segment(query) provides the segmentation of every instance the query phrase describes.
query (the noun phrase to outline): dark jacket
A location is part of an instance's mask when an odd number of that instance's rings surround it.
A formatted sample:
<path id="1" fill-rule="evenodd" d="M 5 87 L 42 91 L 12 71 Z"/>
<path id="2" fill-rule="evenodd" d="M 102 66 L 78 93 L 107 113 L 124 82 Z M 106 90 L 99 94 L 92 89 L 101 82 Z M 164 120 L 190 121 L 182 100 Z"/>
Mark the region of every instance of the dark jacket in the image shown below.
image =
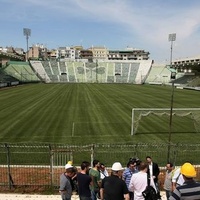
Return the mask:
<path id="1" fill-rule="evenodd" d="M 152 166 L 153 176 L 157 177 L 154 179 L 154 181 L 156 184 L 158 180 L 158 176 L 160 172 L 160 170 L 157 163 L 152 162 Z M 147 173 L 150 178 L 150 171 L 148 167 Z"/>

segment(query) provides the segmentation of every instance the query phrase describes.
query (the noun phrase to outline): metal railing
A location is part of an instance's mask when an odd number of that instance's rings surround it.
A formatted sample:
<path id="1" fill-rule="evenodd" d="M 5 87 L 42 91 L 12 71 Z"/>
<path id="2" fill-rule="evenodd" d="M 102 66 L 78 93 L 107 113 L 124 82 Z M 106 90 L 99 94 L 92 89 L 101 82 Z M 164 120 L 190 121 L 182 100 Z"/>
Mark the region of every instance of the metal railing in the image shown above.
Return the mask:
<path id="1" fill-rule="evenodd" d="M 64 172 L 64 166 L 69 160 L 73 160 L 74 166 L 80 166 L 81 162 L 86 160 L 91 162 L 95 159 L 97 159 L 105 164 L 108 168 L 111 167 L 112 163 L 118 161 L 125 167 L 130 157 L 137 157 L 141 160 L 145 160 L 146 156 L 151 156 L 154 161 L 161 167 L 165 167 L 167 160 L 167 153 L 169 145 L 167 144 L 143 144 L 145 143 L 137 144 L 101 144 L 79 145 L 53 144 L 0 144 L 0 190 L 11 190 L 20 188 L 26 191 L 29 190 L 40 191 L 49 188 L 57 189 L 59 185 L 59 180 L 60 174 Z M 179 166 L 188 161 L 197 166 L 200 164 L 200 144 L 170 144 L 170 160 L 175 166 Z M 200 180 L 200 173 L 198 173 L 197 179 Z"/>

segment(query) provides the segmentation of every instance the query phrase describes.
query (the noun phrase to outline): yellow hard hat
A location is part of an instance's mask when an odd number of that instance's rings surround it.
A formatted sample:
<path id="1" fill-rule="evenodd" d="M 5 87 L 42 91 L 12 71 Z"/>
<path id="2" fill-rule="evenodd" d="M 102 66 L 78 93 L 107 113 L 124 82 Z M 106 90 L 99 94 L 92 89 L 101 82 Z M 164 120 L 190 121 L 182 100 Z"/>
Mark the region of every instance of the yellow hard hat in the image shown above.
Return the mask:
<path id="1" fill-rule="evenodd" d="M 72 161 L 68 161 L 67 165 L 68 164 L 73 165 L 73 162 Z"/>
<path id="2" fill-rule="evenodd" d="M 184 163 L 181 168 L 181 171 L 180 171 L 182 175 L 184 175 L 186 177 L 191 178 L 196 177 L 196 171 L 194 167 L 194 166 L 189 163 Z"/>

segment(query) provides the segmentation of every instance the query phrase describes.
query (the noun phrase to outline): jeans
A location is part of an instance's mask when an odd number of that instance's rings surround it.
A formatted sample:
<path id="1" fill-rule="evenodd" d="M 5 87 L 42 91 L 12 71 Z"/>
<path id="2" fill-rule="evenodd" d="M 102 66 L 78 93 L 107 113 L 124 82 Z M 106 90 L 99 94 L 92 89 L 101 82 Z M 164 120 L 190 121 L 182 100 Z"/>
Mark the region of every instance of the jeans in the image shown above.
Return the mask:
<path id="1" fill-rule="evenodd" d="M 80 200 L 92 200 L 91 197 L 89 197 L 79 196 Z"/>
<path id="2" fill-rule="evenodd" d="M 61 196 L 62 200 L 71 200 L 71 196 L 69 197 L 70 196 L 65 194 L 67 193 L 61 193 Z"/>
<path id="3" fill-rule="evenodd" d="M 95 190 L 91 190 L 91 199 L 93 200 L 97 200 L 97 194 L 98 192 L 93 191 Z"/>

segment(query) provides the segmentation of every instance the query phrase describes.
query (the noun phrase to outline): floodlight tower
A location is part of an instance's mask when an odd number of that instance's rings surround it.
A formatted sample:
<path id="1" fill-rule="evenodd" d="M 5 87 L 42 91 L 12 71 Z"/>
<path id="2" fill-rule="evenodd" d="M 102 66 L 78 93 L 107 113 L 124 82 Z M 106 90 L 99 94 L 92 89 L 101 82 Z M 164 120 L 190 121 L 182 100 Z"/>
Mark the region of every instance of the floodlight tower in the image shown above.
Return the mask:
<path id="1" fill-rule="evenodd" d="M 31 29 L 27 28 L 24 28 L 23 31 L 24 36 L 26 36 L 27 49 L 26 56 L 26 61 L 28 61 L 28 40 L 31 35 Z"/>
<path id="2" fill-rule="evenodd" d="M 170 159 L 170 151 L 171 139 L 172 123 L 173 106 L 174 92 L 174 80 L 171 80 L 172 82 L 172 87 L 171 98 L 170 113 L 169 127 L 169 131 L 168 146 L 168 151 L 167 160 L 169 163 Z M 171 42 L 170 60 L 170 68 L 172 71 L 172 55 L 173 47 L 173 43 L 176 39 L 176 33 L 171 33 L 173 34 L 169 34 L 168 41 Z M 172 79 L 176 78 L 174 77 L 173 78 L 172 76 L 172 72 L 173 74 L 173 76 L 174 76 L 174 72 L 171 71 L 171 78 Z"/>

